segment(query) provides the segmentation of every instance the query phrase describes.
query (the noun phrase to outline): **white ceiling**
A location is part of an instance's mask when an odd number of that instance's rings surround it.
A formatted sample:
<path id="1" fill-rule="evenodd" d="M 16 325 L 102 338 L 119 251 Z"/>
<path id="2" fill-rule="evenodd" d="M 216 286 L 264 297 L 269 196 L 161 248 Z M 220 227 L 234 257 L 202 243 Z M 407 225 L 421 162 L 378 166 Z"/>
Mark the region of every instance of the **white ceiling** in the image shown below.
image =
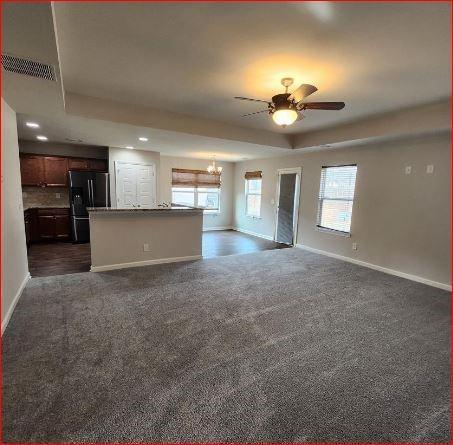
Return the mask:
<path id="1" fill-rule="evenodd" d="M 79 138 L 88 145 L 119 146 L 131 145 L 164 154 L 206 158 L 216 154 L 218 159 L 235 161 L 287 153 L 290 145 L 285 135 L 274 132 L 298 133 L 330 126 L 387 111 L 425 103 L 450 96 L 450 4 L 437 2 L 373 3 L 317 2 L 283 3 L 190 3 L 53 2 L 54 17 L 49 3 L 29 4 L 11 2 L 3 5 L 3 51 L 57 65 L 61 71 L 61 82 L 54 83 L 19 75 L 3 72 L 2 94 L 18 113 L 19 137 L 33 140 L 37 134 L 23 125 L 28 119 L 41 123 L 41 132 L 57 143 Z M 320 90 L 312 96 L 313 100 L 344 100 L 347 107 L 341 111 L 306 111 L 306 119 L 285 130 L 279 129 L 266 114 L 243 119 L 239 115 L 261 109 L 259 104 L 235 101 L 232 96 L 241 95 L 265 99 L 281 91 L 280 78 L 294 76 L 296 85 L 303 82 L 315 84 Z M 74 97 L 99 98 L 97 107 L 90 113 L 90 100 L 75 113 Z M 138 142 L 138 136 L 149 136 L 149 143 Z M 63 104 L 62 90 L 66 91 L 66 110 Z M 134 120 L 123 118 L 135 114 Z"/>
<path id="2" fill-rule="evenodd" d="M 187 3 L 55 2 L 55 9 L 61 67 L 66 91 L 223 121 L 228 123 L 275 131 L 299 132 L 394 109 L 432 101 L 450 95 L 450 4 L 435 2 L 406 2 L 346 3 L 342 2 L 248 3 Z M 347 107 L 341 111 L 306 111 L 306 119 L 284 130 L 274 124 L 266 114 L 241 119 L 241 114 L 263 109 L 260 104 L 235 101 L 232 96 L 238 95 L 266 99 L 283 90 L 279 82 L 285 76 L 295 77 L 295 84 L 312 83 L 320 90 L 312 96 L 312 100 L 344 100 Z"/>

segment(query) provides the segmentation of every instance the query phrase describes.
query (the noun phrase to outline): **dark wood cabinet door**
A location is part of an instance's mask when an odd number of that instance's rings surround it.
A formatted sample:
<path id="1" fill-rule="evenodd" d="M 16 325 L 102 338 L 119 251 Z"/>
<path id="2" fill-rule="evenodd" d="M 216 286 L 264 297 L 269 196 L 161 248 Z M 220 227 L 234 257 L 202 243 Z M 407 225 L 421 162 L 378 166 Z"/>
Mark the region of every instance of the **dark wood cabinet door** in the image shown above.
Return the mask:
<path id="1" fill-rule="evenodd" d="M 38 215 L 37 220 L 38 220 L 38 224 L 39 240 L 51 240 L 55 239 L 55 215 Z"/>
<path id="2" fill-rule="evenodd" d="M 89 164 L 87 159 L 77 158 L 69 158 L 68 161 L 68 169 L 71 170 L 88 170 L 89 168 Z"/>
<path id="3" fill-rule="evenodd" d="M 69 239 L 70 235 L 70 219 L 69 215 L 55 215 L 55 238 L 58 239 Z"/>
<path id="4" fill-rule="evenodd" d="M 60 186 L 64 187 L 67 186 L 67 179 L 68 163 L 67 158 L 59 157 L 44 157 L 45 175 L 45 182 L 47 186 Z"/>
<path id="5" fill-rule="evenodd" d="M 92 170 L 102 172 L 106 172 L 108 171 L 107 160 L 97 159 L 89 159 L 88 162 L 89 169 Z"/>
<path id="6" fill-rule="evenodd" d="M 20 156 L 21 179 L 22 185 L 31 186 L 44 185 L 45 179 L 44 158 L 41 156 L 25 155 Z"/>

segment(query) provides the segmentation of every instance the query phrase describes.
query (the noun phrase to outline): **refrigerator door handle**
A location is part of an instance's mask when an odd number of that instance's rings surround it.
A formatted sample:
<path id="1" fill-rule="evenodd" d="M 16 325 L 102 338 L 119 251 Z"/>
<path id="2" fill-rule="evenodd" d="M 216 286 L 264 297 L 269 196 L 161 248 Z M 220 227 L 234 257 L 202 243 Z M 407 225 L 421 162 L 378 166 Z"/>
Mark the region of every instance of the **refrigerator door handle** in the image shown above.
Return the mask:
<path id="1" fill-rule="evenodd" d="M 94 182 L 91 179 L 89 180 L 88 181 L 89 199 L 90 207 L 94 207 L 94 198 L 92 182 Z"/>
<path id="2" fill-rule="evenodd" d="M 91 193 L 90 180 L 87 180 L 88 192 L 88 204 L 91 208 L 92 199 L 91 198 Z"/>
<path id="3" fill-rule="evenodd" d="M 91 180 L 91 191 L 93 203 L 92 206 L 95 207 L 96 205 L 94 191 L 94 180 Z"/>

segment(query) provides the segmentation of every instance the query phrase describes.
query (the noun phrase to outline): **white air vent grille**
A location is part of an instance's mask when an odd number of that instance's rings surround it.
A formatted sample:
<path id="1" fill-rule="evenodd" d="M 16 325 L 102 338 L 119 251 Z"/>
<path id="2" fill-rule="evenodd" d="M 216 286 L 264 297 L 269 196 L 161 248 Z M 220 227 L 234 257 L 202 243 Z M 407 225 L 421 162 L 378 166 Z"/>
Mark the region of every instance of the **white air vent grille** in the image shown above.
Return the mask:
<path id="1" fill-rule="evenodd" d="M 56 81 L 55 71 L 53 66 L 45 64 L 35 61 L 5 54 L 1 54 L 1 61 L 3 68 L 7 71 L 15 73 L 22 74 L 38 78 L 46 79 L 47 80 Z"/>

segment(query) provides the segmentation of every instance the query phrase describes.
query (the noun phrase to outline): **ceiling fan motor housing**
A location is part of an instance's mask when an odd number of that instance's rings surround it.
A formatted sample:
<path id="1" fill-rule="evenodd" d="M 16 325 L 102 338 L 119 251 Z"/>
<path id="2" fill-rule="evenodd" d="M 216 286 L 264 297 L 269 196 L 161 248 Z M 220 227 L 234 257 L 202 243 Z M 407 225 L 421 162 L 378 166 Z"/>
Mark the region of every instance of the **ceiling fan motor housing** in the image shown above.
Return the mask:
<path id="1" fill-rule="evenodd" d="M 283 94 L 278 94 L 272 97 L 272 102 L 274 106 L 274 111 L 281 109 L 296 109 L 296 105 L 292 101 L 288 99 L 290 95 L 289 93 L 281 93 Z"/>

